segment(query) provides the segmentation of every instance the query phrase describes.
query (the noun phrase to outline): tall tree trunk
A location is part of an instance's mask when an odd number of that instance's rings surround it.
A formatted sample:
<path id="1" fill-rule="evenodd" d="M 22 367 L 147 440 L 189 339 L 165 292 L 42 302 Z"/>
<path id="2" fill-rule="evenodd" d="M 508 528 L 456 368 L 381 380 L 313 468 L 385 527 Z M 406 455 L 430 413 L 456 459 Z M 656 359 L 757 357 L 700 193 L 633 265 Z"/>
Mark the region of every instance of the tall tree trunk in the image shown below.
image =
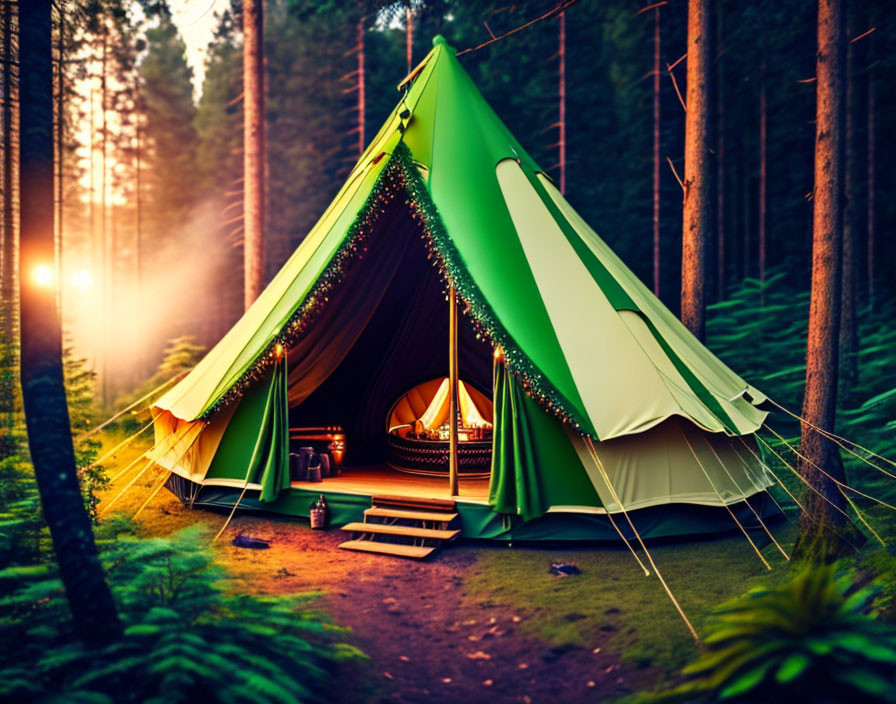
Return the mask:
<path id="1" fill-rule="evenodd" d="M 406 8 L 406 50 L 407 72 L 409 75 L 413 68 L 413 9 L 409 4 Z"/>
<path id="2" fill-rule="evenodd" d="M 64 3 L 60 3 L 58 11 L 57 78 L 57 92 L 55 113 L 57 174 L 56 179 L 56 207 L 57 211 L 56 234 L 56 251 L 57 279 L 60 283 L 57 294 L 58 298 L 57 303 L 61 311 L 62 302 L 61 291 L 61 282 L 64 281 L 62 244 L 63 240 L 64 205 L 64 136 L 65 130 L 64 97 L 65 84 L 64 77 L 65 15 Z"/>
<path id="3" fill-rule="evenodd" d="M 51 0 L 30 0 L 20 5 L 20 123 L 23 127 L 20 144 L 21 242 L 20 276 L 21 290 L 21 381 L 30 451 L 42 503 L 76 631 L 82 639 L 92 642 L 107 642 L 119 636 L 121 631 L 114 601 L 106 584 L 76 476 L 76 467 L 63 379 L 60 318 L 56 305 L 56 282 L 39 286 L 32 277 L 36 266 L 54 268 L 53 149 L 53 100 L 52 85 Z"/>
<path id="4" fill-rule="evenodd" d="M 143 261 L 144 255 L 143 251 L 142 192 L 142 136 L 141 132 L 142 110 L 139 76 L 135 73 L 134 81 L 135 109 L 135 250 L 136 298 L 138 309 L 143 309 Z M 137 355 L 137 368 L 139 373 L 142 378 L 146 371 L 145 364 L 146 356 L 143 345 L 139 345 Z"/>
<path id="5" fill-rule="evenodd" d="M 811 290 L 807 352 L 806 384 L 802 413 L 803 419 L 801 445 L 803 459 L 799 468 L 802 475 L 827 501 L 814 492 L 807 492 L 804 504 L 812 519 L 804 515 L 795 551 L 799 555 L 810 559 L 827 561 L 843 554 L 847 548 L 831 529 L 842 533 L 848 520 L 834 506 L 844 509 L 844 498 L 834 482 L 825 473 L 837 481 L 845 481 L 844 469 L 837 447 L 812 427 L 833 431 L 835 426 L 838 368 L 838 342 L 840 322 L 844 109 L 843 88 L 844 34 L 842 0 L 818 0 L 818 45 L 816 57 L 817 94 Z"/>
<path id="6" fill-rule="evenodd" d="M 13 340 L 14 326 L 13 304 L 15 292 L 15 269 L 16 243 L 14 217 L 15 189 L 13 173 L 14 150 L 12 141 L 13 131 L 13 50 L 13 27 L 15 2 L 4 2 L 2 11 L 3 27 L 3 65 L 2 70 L 3 92 L 2 118 L 3 130 L 3 201 L 2 224 L 3 241 L 0 256 L 2 263 L 0 292 L 4 303 L 9 307 L 3 314 L 3 323 L 8 341 Z"/>
<path id="7" fill-rule="evenodd" d="M 848 43 L 846 51 L 845 98 L 844 173 L 843 239 L 842 244 L 841 322 L 839 340 L 841 360 L 840 383 L 844 396 L 849 395 L 852 386 L 858 381 L 858 362 L 857 355 L 858 341 L 856 303 L 857 286 L 856 282 L 857 218 L 856 167 L 854 114 L 856 109 L 854 79 L 855 51 L 853 43 Z M 849 5 L 846 10 L 846 37 L 855 36 L 854 13 Z"/>
<path id="8" fill-rule="evenodd" d="M 717 300 L 723 300 L 725 293 L 726 281 L 725 258 L 725 119 L 723 55 L 721 46 L 723 34 L 722 27 L 722 10 L 720 6 L 716 8 L 717 28 L 716 34 L 717 38 L 717 91 L 716 95 L 717 107 L 717 124 L 716 187 L 717 191 L 716 224 L 717 234 L 716 266 Z"/>
<path id="9" fill-rule="evenodd" d="M 108 30 L 105 21 L 102 28 L 103 34 L 101 69 L 101 163 L 100 186 L 100 235 L 102 307 L 103 315 L 101 342 L 101 386 L 103 407 L 107 408 L 109 404 L 108 365 L 108 347 L 106 339 L 111 329 L 110 309 L 111 305 L 111 292 L 109 282 L 109 262 L 110 256 L 107 243 L 107 143 L 108 139 L 107 118 L 107 96 L 108 40 Z"/>
<path id="10" fill-rule="evenodd" d="M 365 34 L 366 18 L 362 15 L 357 24 L 357 107 L 358 123 L 357 127 L 358 133 L 358 153 L 359 157 L 363 154 L 366 144 L 365 124 L 366 122 L 366 92 L 365 59 Z"/>
<path id="11" fill-rule="evenodd" d="M 659 298 L 661 286 L 660 281 L 661 244 L 660 233 L 660 190 L 661 126 L 660 75 L 661 45 L 660 20 L 660 8 L 656 6 L 654 21 L 653 93 L 653 245 L 653 284 L 654 294 Z"/>
<path id="12" fill-rule="evenodd" d="M 867 154 L 867 231 L 866 235 L 867 241 L 866 247 L 867 263 L 867 292 L 869 305 L 874 309 L 875 299 L 875 268 L 874 264 L 875 250 L 875 229 L 876 225 L 875 188 L 875 87 L 873 68 L 869 68 L 867 76 L 867 142 L 866 146 Z"/>
<path id="13" fill-rule="evenodd" d="M 560 12 L 559 17 L 558 44 L 558 157 L 559 179 L 559 191 L 565 195 L 566 181 L 566 20 L 565 12 Z"/>
<path id="14" fill-rule="evenodd" d="M 763 289 L 766 278 L 766 258 L 767 250 L 766 245 L 767 229 L 767 101 L 766 68 L 764 60 L 760 69 L 759 126 L 759 139 L 760 143 L 759 154 L 760 162 L 759 166 L 758 221 L 758 272 L 760 281 L 763 286 L 761 290 L 761 301 L 764 305 L 765 294 Z"/>
<path id="15" fill-rule="evenodd" d="M 742 263 L 742 279 L 750 277 L 751 267 L 752 224 L 751 219 L 752 212 L 751 201 L 751 184 L 750 151 L 751 143 L 749 130 L 745 127 L 742 137 L 742 151 L 743 155 L 741 193 L 742 206 L 741 210 L 743 235 L 741 243 L 742 247 L 741 255 Z"/>
<path id="16" fill-rule="evenodd" d="M 243 0 L 243 26 L 244 44 L 243 51 L 244 115 L 244 309 L 248 309 L 262 291 L 264 275 L 264 226 L 265 156 L 263 37 L 263 0 Z"/>
<path id="17" fill-rule="evenodd" d="M 705 259 L 707 235 L 710 227 L 709 182 L 709 126 L 708 121 L 710 90 L 709 76 L 710 50 L 709 10 L 706 0 L 688 0 L 687 76 L 682 260 L 681 320 L 699 340 L 705 339 Z"/>

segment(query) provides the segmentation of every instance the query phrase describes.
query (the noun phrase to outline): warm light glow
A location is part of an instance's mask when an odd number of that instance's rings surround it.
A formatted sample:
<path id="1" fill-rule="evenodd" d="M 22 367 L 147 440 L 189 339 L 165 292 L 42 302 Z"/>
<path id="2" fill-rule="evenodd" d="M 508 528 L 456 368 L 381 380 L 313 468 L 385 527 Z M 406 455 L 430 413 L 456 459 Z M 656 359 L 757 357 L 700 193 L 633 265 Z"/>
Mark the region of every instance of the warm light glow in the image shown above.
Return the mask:
<path id="1" fill-rule="evenodd" d="M 284 347 L 281 343 L 277 343 L 275 347 L 275 354 L 277 359 L 280 359 L 283 355 L 284 351 Z"/>
<path id="2" fill-rule="evenodd" d="M 90 271 L 85 269 L 81 269 L 71 276 L 71 283 L 83 293 L 87 292 L 92 288 L 93 282 L 93 277 Z"/>
<path id="3" fill-rule="evenodd" d="M 496 345 L 494 351 L 494 358 L 497 360 L 502 360 L 503 358 L 503 351 L 500 345 Z"/>
<path id="4" fill-rule="evenodd" d="M 38 286 L 45 287 L 51 286 L 54 280 L 54 273 L 52 267 L 45 265 L 37 265 L 33 271 L 33 280 Z"/>

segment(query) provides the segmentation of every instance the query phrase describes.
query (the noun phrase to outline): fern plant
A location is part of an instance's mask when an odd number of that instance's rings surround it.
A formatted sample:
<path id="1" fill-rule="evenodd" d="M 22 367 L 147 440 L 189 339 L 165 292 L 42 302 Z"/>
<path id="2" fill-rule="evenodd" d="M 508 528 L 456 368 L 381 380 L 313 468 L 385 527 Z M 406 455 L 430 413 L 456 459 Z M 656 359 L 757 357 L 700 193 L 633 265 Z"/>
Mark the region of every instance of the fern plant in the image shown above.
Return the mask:
<path id="1" fill-rule="evenodd" d="M 307 606 L 314 595 L 261 599 L 233 591 L 225 572 L 214 564 L 205 546 L 208 537 L 193 527 L 168 540 L 135 538 L 110 521 L 100 542 L 109 579 L 126 625 L 125 637 L 107 647 L 91 647 L 72 638 L 60 582 L 49 567 L 11 568 L 0 572 L 0 581 L 12 580 L 25 586 L 0 601 L 0 701 L 52 700 L 63 695 L 66 701 L 165 702 L 266 702 L 288 704 L 318 697 L 339 661 L 362 657 L 356 649 L 337 641 L 343 631 L 330 625 Z"/>
<path id="2" fill-rule="evenodd" d="M 683 671 L 697 678 L 676 689 L 675 695 L 709 695 L 714 699 L 795 702 L 802 701 L 825 702 L 855 701 L 896 702 L 896 629 L 868 616 L 874 594 L 872 587 L 858 588 L 850 575 L 837 576 L 834 565 L 805 570 L 781 586 L 757 589 L 726 604 L 717 611 L 717 627 L 705 641 L 706 649 L 701 657 Z"/>

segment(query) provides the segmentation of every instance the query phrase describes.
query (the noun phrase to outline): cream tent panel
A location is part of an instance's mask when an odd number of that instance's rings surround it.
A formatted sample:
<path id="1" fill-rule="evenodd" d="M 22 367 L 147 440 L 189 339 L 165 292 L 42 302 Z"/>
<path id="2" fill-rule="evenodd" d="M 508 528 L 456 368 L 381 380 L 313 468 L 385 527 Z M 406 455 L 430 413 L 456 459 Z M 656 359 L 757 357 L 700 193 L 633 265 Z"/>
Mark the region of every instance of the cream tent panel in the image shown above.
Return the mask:
<path id="1" fill-rule="evenodd" d="M 636 340 L 628 326 L 596 285 L 590 273 L 516 161 L 505 160 L 498 163 L 496 170 L 501 189 L 543 301 L 580 395 L 599 438 L 605 439 L 647 430 L 672 415 L 683 414 L 714 431 L 724 430 L 720 423 L 700 405 L 689 399 L 684 409 L 679 401 L 679 394 L 672 393 L 643 345 L 643 341 Z"/>
<path id="2" fill-rule="evenodd" d="M 593 444 L 596 456 L 592 453 L 585 440 L 571 431 L 568 436 L 608 512 L 616 512 L 672 503 L 687 503 L 711 506 L 722 506 L 738 502 L 771 486 L 765 470 L 746 448 L 736 446 L 742 439 L 707 433 L 685 420 L 673 417 L 649 431 Z M 601 472 L 601 464 L 623 506 L 616 501 Z M 754 443 L 749 437 L 742 442 Z"/>

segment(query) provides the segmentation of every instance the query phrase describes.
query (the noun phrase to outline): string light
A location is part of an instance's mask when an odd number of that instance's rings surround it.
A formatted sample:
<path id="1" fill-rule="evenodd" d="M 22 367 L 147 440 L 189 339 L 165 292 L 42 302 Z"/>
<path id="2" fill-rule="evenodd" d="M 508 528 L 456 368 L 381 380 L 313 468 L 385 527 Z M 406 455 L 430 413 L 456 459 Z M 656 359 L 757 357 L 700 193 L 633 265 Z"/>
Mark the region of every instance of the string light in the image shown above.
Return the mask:
<path id="1" fill-rule="evenodd" d="M 460 256 L 445 227 L 410 151 L 403 142 L 399 142 L 390 159 L 333 257 L 303 301 L 274 338 L 266 351 L 201 417 L 206 419 L 244 395 L 279 357 L 277 350 L 293 346 L 320 315 L 329 301 L 329 295 L 343 280 L 350 270 L 366 253 L 368 240 L 386 209 L 397 197 L 403 197 L 412 218 L 419 225 L 426 249 L 427 258 L 436 269 L 443 283 L 444 293 L 453 285 L 473 326 L 476 338 L 488 342 L 496 351 L 500 350 L 507 370 L 520 384 L 524 392 L 546 410 L 583 436 L 590 436 L 582 419 L 572 405 L 543 375 L 505 330 L 464 266 L 460 264 Z"/>

